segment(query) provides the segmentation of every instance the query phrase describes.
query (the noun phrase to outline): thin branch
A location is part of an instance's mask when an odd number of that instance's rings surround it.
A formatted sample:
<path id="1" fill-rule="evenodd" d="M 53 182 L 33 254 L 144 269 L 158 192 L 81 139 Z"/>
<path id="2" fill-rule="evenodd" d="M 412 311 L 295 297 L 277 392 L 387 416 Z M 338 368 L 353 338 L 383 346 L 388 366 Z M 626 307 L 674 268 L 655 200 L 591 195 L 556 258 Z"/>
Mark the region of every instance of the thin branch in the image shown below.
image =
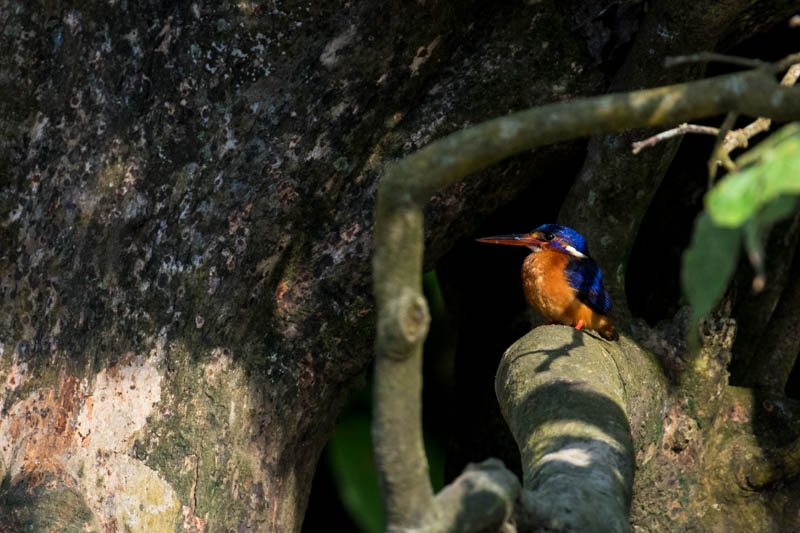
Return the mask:
<path id="1" fill-rule="evenodd" d="M 734 112 L 729 112 L 726 116 L 720 128 L 715 144 L 708 162 L 708 187 L 711 188 L 715 179 L 718 166 L 721 164 L 729 171 L 735 170 L 735 166 L 728 153 L 723 150 L 722 146 L 726 136 L 733 126 L 738 118 L 738 114 Z"/>
<path id="2" fill-rule="evenodd" d="M 771 118 L 760 117 L 743 128 L 732 131 L 727 135 L 723 144 L 723 149 L 728 153 L 738 148 L 747 148 L 750 139 L 760 133 L 768 131 L 771 125 Z M 793 86 L 797 81 L 800 76 L 800 63 L 794 63 L 788 70 L 781 81 L 781 85 L 788 86 Z"/>
<path id="3" fill-rule="evenodd" d="M 771 70 L 776 73 L 781 72 L 800 62 L 800 53 L 796 53 L 790 55 L 775 63 Z"/>
<path id="4" fill-rule="evenodd" d="M 792 54 L 774 63 L 770 63 L 759 59 L 728 55 L 711 52 L 700 52 L 698 53 L 680 56 L 667 57 L 664 62 L 664 66 L 668 68 L 688 63 L 709 62 L 714 62 L 731 64 L 756 69 L 761 69 L 771 73 L 776 73 L 781 72 L 800 61 L 800 53 Z"/>
<path id="5" fill-rule="evenodd" d="M 632 143 L 632 154 L 638 154 L 643 148 L 651 147 L 664 140 L 689 133 L 712 135 L 716 136 L 719 132 L 718 128 L 706 126 L 683 123 L 677 127 L 665 131 L 641 141 Z"/>
<path id="6" fill-rule="evenodd" d="M 726 63 L 751 68 L 767 68 L 773 65 L 760 59 L 748 58 L 733 56 L 711 52 L 700 52 L 695 54 L 667 57 L 664 61 L 664 66 L 668 68 L 689 63 L 709 62 Z"/>
<path id="7" fill-rule="evenodd" d="M 738 148 L 747 148 L 751 138 L 758 134 L 769 130 L 772 120 L 764 117 L 760 117 L 745 127 L 727 132 L 718 155 L 720 161 L 731 163 L 729 153 Z M 643 140 L 632 143 L 632 150 L 635 155 L 645 148 L 651 147 L 664 140 L 688 133 L 719 135 L 720 129 L 711 127 L 684 123 L 677 127 L 663 132 Z M 780 82 L 782 86 L 793 86 L 800 77 L 800 63 L 793 63 Z M 726 165 L 730 170 L 730 165 Z"/>
<path id="8" fill-rule="evenodd" d="M 795 84 L 800 76 L 800 63 L 794 63 L 788 70 L 781 82 L 781 84 L 787 86 L 791 86 Z"/>

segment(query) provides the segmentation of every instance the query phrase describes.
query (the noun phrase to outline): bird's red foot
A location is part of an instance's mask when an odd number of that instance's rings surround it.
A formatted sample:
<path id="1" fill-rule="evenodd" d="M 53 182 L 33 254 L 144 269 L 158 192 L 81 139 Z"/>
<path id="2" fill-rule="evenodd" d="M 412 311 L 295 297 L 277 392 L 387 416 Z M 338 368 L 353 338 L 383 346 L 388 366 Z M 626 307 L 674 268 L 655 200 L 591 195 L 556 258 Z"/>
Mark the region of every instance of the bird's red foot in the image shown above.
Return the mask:
<path id="1" fill-rule="evenodd" d="M 584 321 L 581 319 L 580 319 L 575 326 L 576 331 L 577 330 L 581 330 L 582 329 L 584 325 Z"/>

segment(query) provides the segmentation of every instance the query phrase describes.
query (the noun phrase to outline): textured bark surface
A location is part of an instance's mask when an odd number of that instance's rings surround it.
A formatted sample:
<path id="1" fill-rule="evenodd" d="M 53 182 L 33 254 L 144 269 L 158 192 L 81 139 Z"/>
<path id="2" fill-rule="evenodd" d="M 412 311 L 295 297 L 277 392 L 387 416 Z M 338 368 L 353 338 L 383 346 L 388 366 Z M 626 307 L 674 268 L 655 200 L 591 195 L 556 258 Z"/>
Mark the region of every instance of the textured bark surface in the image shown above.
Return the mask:
<path id="1" fill-rule="evenodd" d="M 519 447 L 523 462 L 525 491 L 522 501 L 533 523 L 556 530 L 625 532 L 631 530 L 628 519 L 634 474 L 634 448 L 627 407 L 626 383 L 620 376 L 619 365 L 655 366 L 655 360 L 633 348 L 629 341 L 610 343 L 569 327 L 537 328 L 510 347 L 503 356 L 496 379 L 498 402 Z"/>
<path id="2" fill-rule="evenodd" d="M 580 94 L 602 85 L 602 75 L 581 73 L 588 58 L 582 33 L 564 40 L 575 20 L 567 10 L 520 5 L 478 10 L 475 3 L 399 3 L 384 5 L 182 2 L 169 6 L 154 2 L 85 3 L 62 9 L 43 3 L 4 2 L 0 14 L 2 32 L 0 238 L 2 372 L 4 377 L 0 434 L 5 514 L 18 526 L 46 527 L 54 519 L 45 504 L 60 485 L 70 487 L 76 523 L 101 529 L 146 526 L 152 529 L 287 531 L 299 529 L 314 466 L 343 399 L 372 357 L 373 320 L 369 282 L 370 230 L 376 180 L 384 156 L 410 150 L 462 125 L 550 99 Z M 465 213 L 478 199 L 453 193 L 441 201 Z M 523 185 L 521 178 L 480 207 L 487 211 Z"/>
<path id="3" fill-rule="evenodd" d="M 800 507 L 797 475 L 780 463 L 789 456 L 785 447 L 795 440 L 800 430 L 798 423 L 798 402 L 777 394 L 726 385 L 736 322 L 719 314 L 708 319 L 702 326 L 702 347 L 697 357 L 690 357 L 673 339 L 685 333 L 688 313 L 680 313 L 673 324 L 643 342 L 657 353 L 663 365 L 668 368 L 675 360 L 675 348 L 679 353 L 677 359 L 683 362 L 678 381 L 670 384 L 659 429 L 660 440 L 637 451 L 637 474 L 634 486 L 633 525 L 647 531 L 731 531 L 735 530 L 778 531 L 795 527 Z"/>
<path id="4" fill-rule="evenodd" d="M 639 24 L 641 2 L 586 2 L 570 6 L 525 3 L 488 7 L 479 2 L 420 2 L 366 3 L 86 1 L 69 6 L 7 0 L 0 3 L 0 477 L 0 514 L 11 528 L 113 531 L 298 531 L 315 465 L 343 400 L 371 361 L 374 324 L 369 269 L 374 192 L 382 163 L 462 126 L 536 104 L 601 92 Z M 539 149 L 449 189 L 433 201 L 426 240 L 432 261 L 485 214 L 581 153 L 579 143 Z M 754 6 L 736 21 L 750 35 L 788 14 L 783 5 Z"/>

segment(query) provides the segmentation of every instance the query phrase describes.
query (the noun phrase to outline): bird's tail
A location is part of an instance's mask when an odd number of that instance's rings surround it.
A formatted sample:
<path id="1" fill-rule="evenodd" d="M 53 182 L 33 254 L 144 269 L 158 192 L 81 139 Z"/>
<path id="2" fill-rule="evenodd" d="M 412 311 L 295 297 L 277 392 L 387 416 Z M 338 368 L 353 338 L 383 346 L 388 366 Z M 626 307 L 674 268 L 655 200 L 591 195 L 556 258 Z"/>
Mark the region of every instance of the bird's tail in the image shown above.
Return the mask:
<path id="1" fill-rule="evenodd" d="M 598 333 L 607 340 L 611 340 L 615 341 L 619 339 L 619 335 L 616 330 L 613 324 L 609 321 L 605 321 L 605 323 L 598 329 Z"/>

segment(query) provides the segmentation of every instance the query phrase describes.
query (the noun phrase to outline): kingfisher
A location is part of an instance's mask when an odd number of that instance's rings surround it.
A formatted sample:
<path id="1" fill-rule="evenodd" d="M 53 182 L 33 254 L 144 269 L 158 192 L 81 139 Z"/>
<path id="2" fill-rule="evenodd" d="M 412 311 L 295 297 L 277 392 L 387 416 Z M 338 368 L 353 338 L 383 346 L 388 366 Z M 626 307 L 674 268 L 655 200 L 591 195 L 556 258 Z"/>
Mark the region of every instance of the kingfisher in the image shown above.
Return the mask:
<path id="1" fill-rule="evenodd" d="M 572 326 L 578 329 L 585 328 L 597 331 L 604 339 L 617 340 L 619 336 L 609 315 L 611 302 L 603 282 L 601 269 L 590 256 L 588 246 L 584 237 L 571 228 L 556 224 L 544 224 L 529 233 L 492 236 L 476 239 L 480 242 L 528 247 L 532 251 L 523 262 L 522 269 L 523 289 L 527 302 L 549 321 Z"/>

